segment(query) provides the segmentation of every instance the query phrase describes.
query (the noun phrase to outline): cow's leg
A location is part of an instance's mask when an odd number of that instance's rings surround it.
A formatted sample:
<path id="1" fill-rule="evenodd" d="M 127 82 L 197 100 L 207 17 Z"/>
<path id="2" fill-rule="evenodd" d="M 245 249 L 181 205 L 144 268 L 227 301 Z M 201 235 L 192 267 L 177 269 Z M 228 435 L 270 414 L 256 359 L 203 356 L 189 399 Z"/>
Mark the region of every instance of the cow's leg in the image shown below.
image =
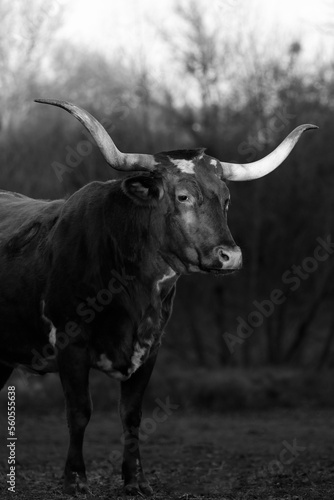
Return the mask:
<path id="1" fill-rule="evenodd" d="M 13 368 L 2 364 L 0 364 L 0 391 L 3 388 L 10 376 L 13 370 Z"/>
<path id="2" fill-rule="evenodd" d="M 70 441 L 64 474 L 64 492 L 68 494 L 73 494 L 78 491 L 82 493 L 89 493 L 86 476 L 82 450 L 85 430 L 90 418 L 92 405 L 89 390 L 89 361 L 87 349 L 76 346 L 69 346 L 59 352 L 58 357 L 59 371 L 66 401 L 67 418 L 70 436 Z"/>
<path id="3" fill-rule="evenodd" d="M 148 383 L 155 364 L 157 353 L 155 353 L 126 381 L 121 383 L 121 389 L 120 412 L 124 433 L 124 447 L 122 469 L 122 474 L 126 494 L 133 495 L 140 493 L 148 495 L 152 494 L 152 490 L 145 477 L 142 467 L 139 448 L 139 443 L 138 436 L 142 413 L 142 401 L 145 389 Z"/>

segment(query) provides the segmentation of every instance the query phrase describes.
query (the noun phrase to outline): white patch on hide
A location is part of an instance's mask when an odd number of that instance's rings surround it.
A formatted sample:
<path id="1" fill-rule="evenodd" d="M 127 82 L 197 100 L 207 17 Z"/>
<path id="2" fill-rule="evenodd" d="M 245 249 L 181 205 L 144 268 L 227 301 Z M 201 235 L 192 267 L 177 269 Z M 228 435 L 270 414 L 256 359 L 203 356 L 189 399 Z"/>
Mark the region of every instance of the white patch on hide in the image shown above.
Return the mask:
<path id="1" fill-rule="evenodd" d="M 193 162 L 191 160 L 179 159 L 173 159 L 169 158 L 170 160 L 181 172 L 189 174 L 194 174 L 194 170 L 195 166 Z"/>
<path id="2" fill-rule="evenodd" d="M 162 278 L 157 281 L 156 286 L 158 292 L 160 292 L 162 284 L 167 280 L 172 278 L 176 275 L 175 271 L 171 268 L 170 267 L 168 273 L 162 276 Z"/>
<path id="3" fill-rule="evenodd" d="M 44 315 L 45 302 L 43 299 L 41 303 L 42 315 L 42 319 L 50 326 L 49 339 L 49 343 L 54 347 L 55 347 L 56 341 L 56 328 L 53 324 L 51 320 Z"/>
<path id="4" fill-rule="evenodd" d="M 128 370 L 128 372 L 129 376 L 133 374 L 142 364 L 144 357 L 149 349 L 151 348 L 152 342 L 153 341 L 146 341 L 146 345 L 143 347 L 137 342 L 135 346 L 133 354 L 131 358 L 131 366 Z"/>
<path id="5" fill-rule="evenodd" d="M 49 341 L 52 346 L 55 347 L 56 341 L 56 329 L 53 323 L 49 334 Z"/>
<path id="6" fill-rule="evenodd" d="M 216 166 L 218 165 L 218 161 L 214 159 L 211 159 L 210 162 L 211 165 Z"/>
<path id="7" fill-rule="evenodd" d="M 97 366 L 102 370 L 108 372 L 112 371 L 113 367 L 112 362 L 104 353 L 100 355 L 100 358 L 98 362 L 97 360 Z"/>
<path id="8" fill-rule="evenodd" d="M 117 380 L 122 381 L 126 381 L 129 377 L 116 370 L 113 369 L 113 364 L 111 360 L 107 357 L 105 353 L 101 353 L 99 360 L 96 363 L 96 367 L 103 372 Z"/>
<path id="9" fill-rule="evenodd" d="M 132 373 L 138 369 L 141 365 L 141 361 L 143 357 L 146 353 L 150 346 L 145 347 L 141 347 L 139 343 L 137 342 L 135 346 L 135 347 L 131 360 L 132 367 L 130 368 L 131 372 Z"/>

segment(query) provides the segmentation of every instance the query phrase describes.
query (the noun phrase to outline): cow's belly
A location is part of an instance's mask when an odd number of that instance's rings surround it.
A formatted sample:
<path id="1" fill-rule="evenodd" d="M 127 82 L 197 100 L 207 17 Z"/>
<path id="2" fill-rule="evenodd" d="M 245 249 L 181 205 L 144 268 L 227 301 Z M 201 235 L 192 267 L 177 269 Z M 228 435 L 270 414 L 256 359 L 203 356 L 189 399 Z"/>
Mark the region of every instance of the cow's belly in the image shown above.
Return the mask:
<path id="1" fill-rule="evenodd" d="M 30 371 L 36 373 L 48 373 L 57 371 L 56 359 L 54 347 L 50 343 L 47 337 L 44 337 L 42 333 L 38 334 L 35 333 L 34 338 L 27 334 L 27 330 L 21 329 L 16 329 L 15 336 L 11 332 L 3 333 L 0 340 L 0 363 L 6 364 L 15 367 L 25 368 Z"/>
<path id="2" fill-rule="evenodd" d="M 49 365 L 49 360 L 54 359 L 54 349 L 50 342 L 49 334 L 51 329 L 39 315 L 33 314 L 32 309 L 29 304 L 25 304 L 27 310 L 23 310 L 21 306 L 24 301 L 23 297 L 22 300 L 16 308 L 16 313 L 12 311 L 10 305 L 6 307 L 6 304 L 0 307 L 0 321 L 1 325 L 0 332 L 0 362 L 12 366 L 26 366 L 37 372 L 41 371 L 41 363 L 37 361 L 42 357 L 48 360 L 45 364 L 44 371 L 51 369 L 51 365 L 46 369 L 46 365 Z M 26 312 L 30 309 L 30 315 Z M 55 371 L 53 367 L 51 371 Z"/>
<path id="3" fill-rule="evenodd" d="M 162 307 L 156 306 L 152 304 L 148 304 L 139 324 L 134 325 L 131 321 L 130 315 L 114 310 L 112 325 L 114 325 L 112 333 L 109 328 L 102 327 L 102 330 L 106 331 L 108 335 L 102 336 L 101 342 L 101 331 L 99 336 L 100 342 L 96 344 L 93 353 L 93 367 L 118 380 L 126 380 L 144 363 L 146 359 L 156 351 L 160 345 L 161 335 L 170 315 L 175 288 L 173 288 L 174 282 L 166 289 L 168 279 L 161 281 L 157 287 L 159 294 L 163 289 L 164 295 Z"/>
<path id="4" fill-rule="evenodd" d="M 170 303 L 166 301 L 162 314 L 150 305 L 138 324 L 130 313 L 122 308 L 117 307 L 113 308 L 105 315 L 101 315 L 90 331 L 87 347 L 90 353 L 91 367 L 101 371 L 111 377 L 121 381 L 127 380 L 146 360 L 159 347 L 161 334 L 169 315 L 170 309 Z M 35 373 L 46 373 L 58 371 L 57 366 L 57 350 L 65 347 L 76 338 L 71 335 L 66 335 L 58 332 L 56 346 L 56 329 L 52 323 L 43 313 L 43 308 L 36 328 L 36 321 L 31 321 L 31 326 L 27 329 L 27 322 L 23 325 L 17 320 L 16 324 L 11 326 L 11 334 L 4 335 L 0 334 L 0 360 L 12 366 L 19 366 Z M 63 346 L 64 338 L 68 340 Z"/>
<path id="5" fill-rule="evenodd" d="M 34 373 L 44 374 L 58 371 L 57 364 L 57 350 L 67 347 L 56 345 L 56 330 L 52 323 L 47 324 L 45 320 L 40 322 L 39 326 L 34 328 L 27 323 L 23 324 L 18 320 L 6 324 L 6 329 L 0 333 L 0 362 L 14 367 L 18 367 Z M 109 336 L 103 335 L 103 332 L 94 332 L 86 347 L 90 350 L 91 367 L 103 372 L 117 380 L 127 380 L 141 365 L 149 355 L 154 342 L 150 339 L 145 339 L 140 342 L 138 336 L 138 329 L 133 327 L 129 321 L 118 324 L 117 332 L 111 332 L 109 326 Z M 69 341 L 66 345 L 70 344 L 72 339 L 68 337 Z"/>
<path id="6" fill-rule="evenodd" d="M 127 380 L 141 366 L 160 343 L 161 331 L 161 323 L 155 318 L 153 318 L 152 310 L 148 308 L 138 324 L 131 316 L 124 311 L 119 310 L 112 315 L 105 324 L 92 335 L 92 350 L 91 355 L 92 367 L 118 380 Z"/>

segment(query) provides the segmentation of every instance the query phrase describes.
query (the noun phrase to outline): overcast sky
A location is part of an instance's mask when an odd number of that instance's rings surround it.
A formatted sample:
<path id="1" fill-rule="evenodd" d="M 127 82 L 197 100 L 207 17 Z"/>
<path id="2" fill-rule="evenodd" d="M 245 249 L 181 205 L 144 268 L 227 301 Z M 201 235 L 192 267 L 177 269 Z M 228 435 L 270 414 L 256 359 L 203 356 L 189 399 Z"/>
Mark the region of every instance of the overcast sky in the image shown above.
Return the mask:
<path id="1" fill-rule="evenodd" d="M 152 61 L 159 58 L 159 51 L 157 45 L 159 41 L 158 33 L 161 28 L 167 29 L 176 36 L 180 27 L 175 21 L 174 10 L 175 4 L 181 2 L 174 0 L 66 0 L 65 26 L 61 33 L 72 40 L 76 40 L 83 45 L 87 44 L 111 55 L 122 46 L 134 55 L 140 47 Z M 243 10 L 249 18 L 249 22 L 259 25 L 259 36 L 276 29 L 290 37 L 303 38 L 305 52 L 310 53 L 321 48 L 332 55 L 332 49 L 334 41 L 334 0 L 212 0 L 208 2 L 204 0 L 196 0 L 203 3 L 214 21 L 221 21 L 222 29 L 229 31 L 230 20 Z"/>

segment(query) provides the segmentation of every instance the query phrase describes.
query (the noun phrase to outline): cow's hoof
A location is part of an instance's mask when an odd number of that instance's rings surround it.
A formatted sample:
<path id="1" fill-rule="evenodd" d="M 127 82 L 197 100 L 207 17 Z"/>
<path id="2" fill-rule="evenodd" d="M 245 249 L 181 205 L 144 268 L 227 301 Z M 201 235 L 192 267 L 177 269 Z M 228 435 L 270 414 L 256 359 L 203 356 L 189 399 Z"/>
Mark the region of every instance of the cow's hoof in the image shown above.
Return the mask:
<path id="1" fill-rule="evenodd" d="M 151 496 L 153 494 L 153 490 L 151 486 L 150 486 L 148 482 L 143 482 L 139 484 L 140 489 L 142 493 L 146 496 Z"/>
<path id="2" fill-rule="evenodd" d="M 86 478 L 79 477 L 79 475 L 75 473 L 75 477 L 70 477 L 72 478 L 67 480 L 65 479 L 63 487 L 63 492 L 66 494 L 74 496 L 78 493 L 88 495 L 92 495 L 91 491 L 87 483 L 87 482 Z"/>
<path id="3" fill-rule="evenodd" d="M 76 484 L 70 483 L 64 483 L 63 488 L 63 493 L 69 495 L 74 496 L 76 493 Z"/>
<path id="4" fill-rule="evenodd" d="M 153 490 L 147 481 L 142 481 L 144 482 L 133 482 L 129 483 L 124 487 L 125 493 L 126 495 L 133 496 L 139 495 L 140 496 L 150 496 L 153 494 Z"/>
<path id="5" fill-rule="evenodd" d="M 77 484 L 77 491 L 80 493 L 88 495 L 92 495 L 92 493 L 87 483 L 88 482 L 83 482 L 79 481 Z"/>

